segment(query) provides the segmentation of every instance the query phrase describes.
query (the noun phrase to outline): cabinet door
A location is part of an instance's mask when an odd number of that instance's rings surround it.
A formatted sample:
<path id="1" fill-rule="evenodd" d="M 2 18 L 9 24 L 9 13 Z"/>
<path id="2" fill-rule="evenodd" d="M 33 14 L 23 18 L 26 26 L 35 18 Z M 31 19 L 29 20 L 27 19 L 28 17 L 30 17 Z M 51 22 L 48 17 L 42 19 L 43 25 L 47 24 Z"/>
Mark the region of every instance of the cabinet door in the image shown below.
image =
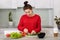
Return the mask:
<path id="1" fill-rule="evenodd" d="M 36 0 L 35 3 L 35 8 L 52 8 L 52 4 L 54 4 L 52 2 L 54 1 L 50 0 L 37 0 L 39 1 Z"/>
<path id="2" fill-rule="evenodd" d="M 11 8 L 11 0 L 0 0 L 0 8 L 3 9 L 7 8 Z"/>
<path id="3" fill-rule="evenodd" d="M 27 1 L 28 1 L 28 4 L 32 5 L 34 8 L 34 1 L 36 0 L 17 0 L 17 7 L 23 7 L 24 6 L 24 2 Z"/>
<path id="4" fill-rule="evenodd" d="M 12 7 L 11 5 L 12 9 L 16 9 L 17 7 L 17 0 L 11 0 L 12 4 L 11 2 Z"/>
<path id="5" fill-rule="evenodd" d="M 16 2 L 18 1 L 15 0 L 0 0 L 0 9 L 13 9 L 17 8 Z"/>
<path id="6" fill-rule="evenodd" d="M 50 8 L 54 8 L 54 0 L 50 0 Z"/>
<path id="7" fill-rule="evenodd" d="M 54 0 L 54 18 L 56 16 L 60 17 L 60 14 L 59 16 L 60 12 L 60 0 Z"/>

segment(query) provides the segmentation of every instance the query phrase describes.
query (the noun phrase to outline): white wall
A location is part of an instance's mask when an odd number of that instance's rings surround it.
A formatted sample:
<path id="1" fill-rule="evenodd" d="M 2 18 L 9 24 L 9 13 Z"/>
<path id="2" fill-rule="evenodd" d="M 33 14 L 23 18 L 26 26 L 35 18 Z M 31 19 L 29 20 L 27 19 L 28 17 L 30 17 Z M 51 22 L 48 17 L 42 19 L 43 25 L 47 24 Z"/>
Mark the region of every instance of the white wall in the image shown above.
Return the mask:
<path id="1" fill-rule="evenodd" d="M 54 0 L 54 18 L 56 16 L 60 17 L 60 0 Z M 54 27 L 56 27 L 56 24 L 54 20 Z"/>
<path id="2" fill-rule="evenodd" d="M 0 26 L 7 27 L 8 27 L 8 14 L 11 10 L 13 15 L 13 19 L 15 26 L 17 26 L 20 18 L 21 16 L 24 12 L 22 8 L 19 8 L 15 10 L 11 9 L 0 9 Z M 35 9 L 33 8 L 34 13 L 36 13 L 40 15 L 42 20 L 42 25 L 45 26 L 50 26 L 48 25 L 53 26 L 53 18 L 52 20 L 53 16 L 53 9 Z"/>
<path id="3" fill-rule="evenodd" d="M 7 27 L 8 23 L 8 16 L 9 10 L 0 10 L 0 28 L 1 26 L 4 27 L 4 26 Z"/>

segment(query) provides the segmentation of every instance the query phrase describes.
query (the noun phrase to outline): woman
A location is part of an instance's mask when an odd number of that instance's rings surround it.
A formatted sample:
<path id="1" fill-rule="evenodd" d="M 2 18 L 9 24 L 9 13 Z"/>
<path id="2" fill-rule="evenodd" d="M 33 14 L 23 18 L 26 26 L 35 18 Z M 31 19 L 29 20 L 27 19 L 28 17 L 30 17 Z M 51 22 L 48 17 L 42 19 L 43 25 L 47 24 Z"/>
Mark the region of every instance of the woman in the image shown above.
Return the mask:
<path id="1" fill-rule="evenodd" d="M 23 16 L 22 16 L 18 25 L 18 30 L 22 31 L 23 32 L 28 33 L 35 34 L 41 31 L 41 19 L 39 15 L 33 13 L 32 7 L 29 3 L 28 5 L 28 1 L 26 1 L 25 0 L 23 9 L 25 13 Z"/>

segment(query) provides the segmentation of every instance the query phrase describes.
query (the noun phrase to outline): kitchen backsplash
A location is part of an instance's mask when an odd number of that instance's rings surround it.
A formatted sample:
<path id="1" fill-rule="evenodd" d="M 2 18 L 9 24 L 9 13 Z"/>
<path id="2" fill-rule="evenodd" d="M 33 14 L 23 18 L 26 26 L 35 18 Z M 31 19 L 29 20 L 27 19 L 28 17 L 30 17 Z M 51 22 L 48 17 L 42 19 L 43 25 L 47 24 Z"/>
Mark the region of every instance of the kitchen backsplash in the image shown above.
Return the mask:
<path id="1" fill-rule="evenodd" d="M 14 27 L 17 27 L 19 20 L 21 16 L 22 14 L 23 16 L 24 10 L 23 12 L 23 8 L 20 8 L 16 9 L 0 9 L 0 27 L 9 27 L 8 24 L 8 15 L 10 11 L 12 12 L 13 16 Z M 53 16 L 54 12 L 53 14 L 53 9 L 37 9 L 33 8 L 34 13 L 36 13 L 41 16 L 42 24 L 42 26 L 53 26 L 53 18 L 54 14 Z"/>

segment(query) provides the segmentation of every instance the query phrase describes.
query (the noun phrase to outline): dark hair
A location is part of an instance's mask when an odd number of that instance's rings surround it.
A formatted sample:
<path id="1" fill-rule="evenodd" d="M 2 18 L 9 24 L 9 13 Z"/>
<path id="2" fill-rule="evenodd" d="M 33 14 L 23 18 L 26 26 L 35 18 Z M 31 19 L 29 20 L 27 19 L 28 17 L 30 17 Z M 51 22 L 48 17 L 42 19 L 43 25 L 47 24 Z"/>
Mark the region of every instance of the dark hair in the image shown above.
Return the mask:
<path id="1" fill-rule="evenodd" d="M 29 3 L 28 5 L 28 1 L 25 1 L 24 4 L 23 10 L 30 9 L 32 10 L 32 7 Z"/>

